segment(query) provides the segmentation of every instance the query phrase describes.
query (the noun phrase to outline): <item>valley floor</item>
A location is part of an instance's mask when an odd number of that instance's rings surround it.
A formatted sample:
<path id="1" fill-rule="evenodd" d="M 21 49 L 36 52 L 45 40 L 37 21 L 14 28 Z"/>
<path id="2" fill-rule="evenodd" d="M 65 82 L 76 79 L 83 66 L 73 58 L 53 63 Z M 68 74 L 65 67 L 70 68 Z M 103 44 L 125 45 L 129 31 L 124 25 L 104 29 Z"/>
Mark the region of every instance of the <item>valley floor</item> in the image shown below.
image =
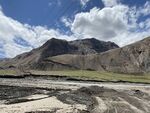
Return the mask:
<path id="1" fill-rule="evenodd" d="M 47 77 L 57 79 L 73 80 L 80 81 L 87 81 L 110 82 L 120 83 L 124 82 L 131 83 L 145 83 L 150 84 L 150 73 L 144 74 L 122 74 L 109 72 L 97 71 L 79 70 L 71 70 L 53 71 L 46 71 L 28 70 L 27 72 L 23 73 L 17 70 L 0 70 L 0 77 L 8 77 L 12 78 L 32 76 L 35 77 Z"/>
<path id="2" fill-rule="evenodd" d="M 94 82 L 72 81 L 68 81 L 59 79 L 55 80 L 48 77 L 35 77 L 29 76 L 31 77 L 19 78 L 0 78 L 0 88 L 1 86 L 0 95 L 0 113 L 150 113 L 150 84 L 145 84 L 125 83 L 114 83 Z"/>

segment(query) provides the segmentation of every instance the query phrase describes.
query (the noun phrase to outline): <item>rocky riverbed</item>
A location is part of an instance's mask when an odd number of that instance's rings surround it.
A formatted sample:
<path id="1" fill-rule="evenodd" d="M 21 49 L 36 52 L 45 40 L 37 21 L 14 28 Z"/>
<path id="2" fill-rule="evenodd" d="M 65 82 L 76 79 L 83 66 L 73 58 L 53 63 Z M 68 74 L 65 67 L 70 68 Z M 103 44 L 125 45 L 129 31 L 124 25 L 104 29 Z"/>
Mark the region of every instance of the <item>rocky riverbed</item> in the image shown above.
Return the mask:
<path id="1" fill-rule="evenodd" d="M 150 113 L 150 84 L 139 84 L 119 83 L 115 83 L 85 82 L 53 80 L 46 78 L 33 78 L 28 77 L 28 78 L 0 78 L 0 113 Z"/>

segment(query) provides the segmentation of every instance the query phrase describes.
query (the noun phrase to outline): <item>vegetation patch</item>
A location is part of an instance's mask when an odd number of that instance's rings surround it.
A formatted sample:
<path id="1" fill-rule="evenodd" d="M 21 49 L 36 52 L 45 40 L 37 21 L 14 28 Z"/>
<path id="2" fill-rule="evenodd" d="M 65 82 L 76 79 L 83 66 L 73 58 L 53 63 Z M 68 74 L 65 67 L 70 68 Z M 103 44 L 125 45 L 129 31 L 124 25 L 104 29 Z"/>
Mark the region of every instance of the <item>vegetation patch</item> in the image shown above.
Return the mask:
<path id="1" fill-rule="evenodd" d="M 13 76 L 17 75 L 17 74 L 16 70 L 7 69 L 9 70 L 4 69 L 6 70 L 0 70 L 0 76 L 11 75 L 15 75 Z"/>
<path id="2" fill-rule="evenodd" d="M 31 74 L 32 72 L 33 76 L 40 75 L 55 76 L 57 75 L 62 76 L 79 79 L 84 80 L 91 80 L 111 82 L 127 82 L 144 83 L 150 83 L 150 74 L 148 74 L 150 73 L 141 75 L 137 74 L 139 75 L 126 74 L 122 74 L 107 72 L 90 71 L 84 70 L 71 70 L 55 71 L 33 71 L 32 69 Z"/>

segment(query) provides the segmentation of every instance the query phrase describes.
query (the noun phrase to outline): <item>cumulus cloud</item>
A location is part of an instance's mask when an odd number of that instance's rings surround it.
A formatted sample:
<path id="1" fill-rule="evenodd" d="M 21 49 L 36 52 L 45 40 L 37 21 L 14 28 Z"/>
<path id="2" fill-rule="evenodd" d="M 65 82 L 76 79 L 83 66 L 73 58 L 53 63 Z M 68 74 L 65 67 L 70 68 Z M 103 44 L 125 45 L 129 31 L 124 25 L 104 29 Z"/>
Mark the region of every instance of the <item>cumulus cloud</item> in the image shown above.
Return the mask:
<path id="1" fill-rule="evenodd" d="M 150 29 L 149 19 L 143 20 L 142 22 L 138 22 L 139 18 L 146 15 L 149 15 L 150 4 L 147 1 L 144 6 L 138 8 L 134 6 L 132 7 L 126 6 L 128 5 L 118 4 L 115 2 L 116 4 L 111 7 L 104 7 L 103 9 L 97 8 L 96 7 L 92 9 L 88 12 L 82 12 L 75 15 L 75 18 L 73 22 L 72 21 L 71 29 L 74 34 L 83 38 L 92 37 L 99 38 L 97 39 L 108 41 L 106 40 L 113 41 L 114 41 L 121 46 L 123 46 L 139 40 L 149 35 Z M 144 28 L 142 31 L 142 27 Z"/>
<path id="2" fill-rule="evenodd" d="M 107 7 L 109 7 L 117 5 L 119 2 L 119 0 L 102 0 L 103 4 Z"/>
<path id="3" fill-rule="evenodd" d="M 97 8 L 94 8 L 89 11 L 91 12 L 84 13 L 80 13 L 75 16 L 75 19 L 73 23 L 72 24 L 72 30 L 75 34 L 84 35 L 86 37 L 96 37 L 102 39 L 108 39 L 114 37 L 118 34 L 122 33 L 123 32 L 127 29 L 127 21 L 124 21 L 126 10 L 127 12 L 128 8 L 123 6 L 115 6 L 117 7 L 109 8 L 104 8 L 101 10 Z"/>

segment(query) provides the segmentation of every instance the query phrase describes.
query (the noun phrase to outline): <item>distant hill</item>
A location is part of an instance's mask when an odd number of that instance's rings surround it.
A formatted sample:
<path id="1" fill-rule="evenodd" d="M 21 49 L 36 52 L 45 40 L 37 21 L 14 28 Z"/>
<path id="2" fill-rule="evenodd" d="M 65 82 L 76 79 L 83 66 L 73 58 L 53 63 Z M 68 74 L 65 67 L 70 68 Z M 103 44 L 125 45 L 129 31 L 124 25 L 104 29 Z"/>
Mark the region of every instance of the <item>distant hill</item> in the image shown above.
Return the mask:
<path id="1" fill-rule="evenodd" d="M 49 69 L 47 70 L 56 69 L 71 69 L 69 68 L 74 69 L 74 66 L 72 66 L 68 64 L 67 65 L 59 63 L 60 62 L 47 61 L 48 58 L 54 56 L 62 55 L 67 54 L 78 55 L 82 55 L 95 54 L 110 50 L 112 49 L 119 48 L 119 46 L 112 42 L 108 42 L 100 41 L 96 39 L 93 38 L 80 40 L 70 41 L 62 40 L 53 38 L 49 40 L 44 44 L 40 47 L 32 50 L 32 51 L 16 56 L 15 58 L 6 60 L 1 62 L 0 65 L 1 68 L 18 68 L 23 67 L 29 69 L 38 69 L 42 70 Z"/>

